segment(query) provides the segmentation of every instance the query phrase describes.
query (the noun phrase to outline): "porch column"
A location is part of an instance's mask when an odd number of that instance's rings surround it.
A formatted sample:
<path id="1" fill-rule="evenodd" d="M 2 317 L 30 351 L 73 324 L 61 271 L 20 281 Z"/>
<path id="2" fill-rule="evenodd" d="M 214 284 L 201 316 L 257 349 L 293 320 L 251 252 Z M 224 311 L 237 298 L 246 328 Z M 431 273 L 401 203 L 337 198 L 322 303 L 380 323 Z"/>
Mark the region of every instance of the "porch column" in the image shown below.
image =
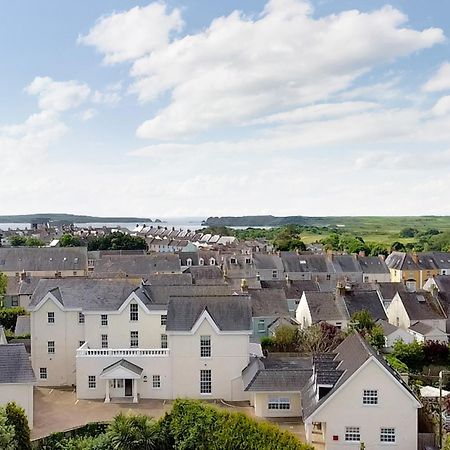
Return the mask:
<path id="1" fill-rule="evenodd" d="M 105 391 L 105 403 L 109 403 L 110 401 L 110 381 L 111 380 L 107 379 L 104 381 L 106 382 Z"/>
<path id="2" fill-rule="evenodd" d="M 304 424 L 305 428 L 305 435 L 307 443 L 311 443 L 312 441 L 312 427 L 313 427 L 312 423 L 305 422 L 307 423 Z"/>
<path id="3" fill-rule="evenodd" d="M 133 403 L 138 403 L 137 383 L 137 379 L 133 379 L 132 381 L 133 395 Z"/>

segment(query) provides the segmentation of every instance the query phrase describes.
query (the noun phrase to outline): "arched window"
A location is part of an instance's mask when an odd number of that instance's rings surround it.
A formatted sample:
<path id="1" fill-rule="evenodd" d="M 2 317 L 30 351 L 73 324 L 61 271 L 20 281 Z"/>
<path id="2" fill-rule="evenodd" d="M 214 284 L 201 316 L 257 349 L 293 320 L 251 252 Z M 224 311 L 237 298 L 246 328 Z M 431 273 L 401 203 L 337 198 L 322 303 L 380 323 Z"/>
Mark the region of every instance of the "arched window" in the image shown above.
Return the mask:
<path id="1" fill-rule="evenodd" d="M 204 265 L 204 259 L 203 258 L 199 258 L 199 265 L 202 266 Z"/>

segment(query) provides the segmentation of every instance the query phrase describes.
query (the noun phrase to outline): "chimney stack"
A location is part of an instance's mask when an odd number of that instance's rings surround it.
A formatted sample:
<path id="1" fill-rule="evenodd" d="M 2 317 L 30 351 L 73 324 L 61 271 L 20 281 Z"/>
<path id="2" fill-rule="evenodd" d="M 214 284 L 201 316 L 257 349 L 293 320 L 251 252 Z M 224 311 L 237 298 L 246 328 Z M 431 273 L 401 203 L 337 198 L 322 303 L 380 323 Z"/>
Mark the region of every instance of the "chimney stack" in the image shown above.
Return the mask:
<path id="1" fill-rule="evenodd" d="M 248 284 L 247 279 L 243 278 L 242 280 L 241 278 L 241 291 L 244 293 L 248 293 Z"/>
<path id="2" fill-rule="evenodd" d="M 411 256 L 414 262 L 414 263 L 418 264 L 419 261 L 418 256 L 416 252 L 413 252 Z"/>

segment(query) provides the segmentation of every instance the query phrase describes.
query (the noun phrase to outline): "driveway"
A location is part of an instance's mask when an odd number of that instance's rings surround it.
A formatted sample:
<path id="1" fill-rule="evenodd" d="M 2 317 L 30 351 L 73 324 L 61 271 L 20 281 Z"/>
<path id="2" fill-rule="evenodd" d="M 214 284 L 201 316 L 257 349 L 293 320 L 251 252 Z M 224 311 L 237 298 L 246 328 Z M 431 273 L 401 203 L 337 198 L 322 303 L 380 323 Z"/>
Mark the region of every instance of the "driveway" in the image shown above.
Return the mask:
<path id="1" fill-rule="evenodd" d="M 101 400 L 77 400 L 75 390 L 50 389 L 38 387 L 34 389 L 34 427 L 32 431 L 32 440 L 46 436 L 53 432 L 62 431 L 77 427 L 92 422 L 111 421 L 119 412 L 145 414 L 156 419 L 161 417 L 171 409 L 172 401 L 141 399 L 138 404 L 128 403 L 110 403 L 106 404 Z M 305 433 L 303 424 L 300 419 L 273 419 L 269 421 L 275 423 L 282 429 L 289 431 L 305 443 Z M 236 412 L 241 412 L 255 419 L 254 409 L 245 402 L 235 402 L 231 405 L 217 401 L 214 405 Z M 317 450 L 325 447 L 315 444 Z M 261 422 L 266 419 L 255 418 Z"/>

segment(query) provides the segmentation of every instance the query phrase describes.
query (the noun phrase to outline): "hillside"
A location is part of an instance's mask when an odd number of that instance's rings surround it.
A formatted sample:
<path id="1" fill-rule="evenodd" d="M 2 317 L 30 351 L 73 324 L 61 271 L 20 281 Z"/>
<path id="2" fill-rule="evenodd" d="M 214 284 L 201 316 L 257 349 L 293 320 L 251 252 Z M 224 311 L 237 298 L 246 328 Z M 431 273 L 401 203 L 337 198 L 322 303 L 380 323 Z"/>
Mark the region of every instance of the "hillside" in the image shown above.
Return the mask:
<path id="1" fill-rule="evenodd" d="M 59 213 L 40 213 L 38 214 L 16 215 L 0 215 L 0 223 L 30 223 L 37 220 L 43 219 L 47 219 L 51 222 L 83 223 L 90 223 L 94 222 L 107 223 L 134 223 L 132 222 L 141 223 L 145 222 L 149 223 L 154 221 L 148 218 L 132 217 L 105 217 L 95 216 L 79 215 Z M 159 219 L 155 219 L 155 222 L 160 222 Z"/>

